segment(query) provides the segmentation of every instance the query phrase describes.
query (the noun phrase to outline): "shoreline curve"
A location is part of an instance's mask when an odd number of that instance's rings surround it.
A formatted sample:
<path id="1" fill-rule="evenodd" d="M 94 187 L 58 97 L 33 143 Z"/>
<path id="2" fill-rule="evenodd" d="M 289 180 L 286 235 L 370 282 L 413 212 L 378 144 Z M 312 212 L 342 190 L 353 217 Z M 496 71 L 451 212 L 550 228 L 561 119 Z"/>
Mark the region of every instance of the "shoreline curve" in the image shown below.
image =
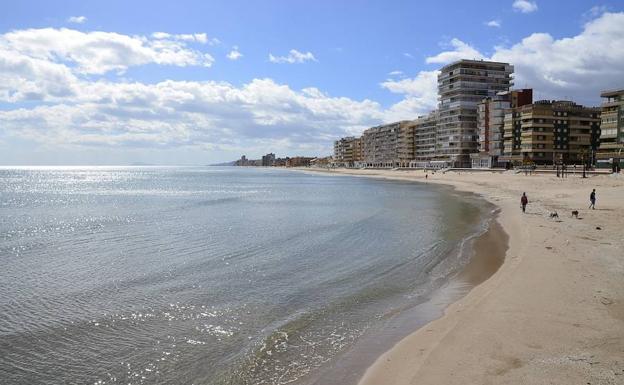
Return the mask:
<path id="1" fill-rule="evenodd" d="M 441 317 L 416 330 L 379 357 L 359 381 L 359 385 L 501 383 L 624 383 L 624 293 L 621 277 L 624 272 L 624 261 L 621 257 L 624 241 L 620 232 L 623 224 L 624 210 L 618 203 L 624 187 L 624 179 L 607 176 L 596 176 L 586 179 L 575 177 L 562 180 L 553 176 L 459 172 L 430 174 L 426 179 L 422 170 L 365 170 L 340 169 L 315 171 L 331 174 L 359 176 L 448 185 L 461 192 L 476 193 L 500 209 L 498 221 L 509 237 L 509 246 L 503 264 L 491 277 L 448 306 Z M 560 213 L 560 220 L 548 220 L 548 213 L 558 210 L 562 213 L 584 207 L 586 190 L 597 187 L 603 202 L 603 212 L 581 210 L 583 220 L 574 220 Z M 523 215 L 518 208 L 519 195 L 526 190 L 530 201 L 528 213 Z"/>

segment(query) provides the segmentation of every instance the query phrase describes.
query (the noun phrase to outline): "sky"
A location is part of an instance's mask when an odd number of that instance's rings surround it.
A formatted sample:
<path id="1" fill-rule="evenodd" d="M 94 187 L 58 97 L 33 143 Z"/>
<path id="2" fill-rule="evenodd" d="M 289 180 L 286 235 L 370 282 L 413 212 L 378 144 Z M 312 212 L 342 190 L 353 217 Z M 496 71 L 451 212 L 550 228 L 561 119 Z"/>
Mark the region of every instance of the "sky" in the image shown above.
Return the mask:
<path id="1" fill-rule="evenodd" d="M 417 117 L 437 108 L 437 71 L 446 64 L 462 58 L 504 61 L 515 65 L 515 87 L 534 89 L 534 99 L 565 99 L 588 105 L 600 105 L 600 90 L 624 87 L 624 1 L 603 1 L 559 0 L 408 1 L 302 0 L 262 1 L 217 0 L 205 1 L 0 1 L 0 165 L 107 165 L 136 164 L 201 165 L 238 159 L 243 154 L 255 159 L 270 151 L 279 156 L 323 156 L 332 154 L 333 141 L 343 136 L 360 135 L 364 129 L 380 124 Z"/>

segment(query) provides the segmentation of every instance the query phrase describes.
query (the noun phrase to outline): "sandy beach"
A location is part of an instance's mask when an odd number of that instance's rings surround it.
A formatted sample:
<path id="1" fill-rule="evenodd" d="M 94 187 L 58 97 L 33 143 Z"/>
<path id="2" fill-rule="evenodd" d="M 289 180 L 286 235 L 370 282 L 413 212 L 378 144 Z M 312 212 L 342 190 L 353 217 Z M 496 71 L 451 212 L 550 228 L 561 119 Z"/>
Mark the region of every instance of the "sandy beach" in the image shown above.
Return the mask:
<path id="1" fill-rule="evenodd" d="M 444 316 L 409 335 L 380 357 L 366 372 L 359 385 L 402 384 L 624 384 L 624 211 L 622 199 L 624 192 L 624 176 L 593 175 L 583 180 L 579 174 L 563 179 L 550 175 L 528 175 L 512 173 L 466 172 L 429 173 L 426 180 L 423 170 L 356 170 L 336 169 L 323 172 L 451 185 L 460 191 L 477 193 L 501 209 L 498 221 L 510 238 L 504 263 L 493 276 L 446 309 Z M 519 203 L 522 192 L 526 192 L 529 199 L 527 212 L 522 214 Z M 596 210 L 588 210 L 590 192 L 594 187 L 597 192 Z M 572 210 L 579 210 L 578 219 L 572 217 Z M 558 212 L 559 218 L 551 219 L 549 213 Z"/>

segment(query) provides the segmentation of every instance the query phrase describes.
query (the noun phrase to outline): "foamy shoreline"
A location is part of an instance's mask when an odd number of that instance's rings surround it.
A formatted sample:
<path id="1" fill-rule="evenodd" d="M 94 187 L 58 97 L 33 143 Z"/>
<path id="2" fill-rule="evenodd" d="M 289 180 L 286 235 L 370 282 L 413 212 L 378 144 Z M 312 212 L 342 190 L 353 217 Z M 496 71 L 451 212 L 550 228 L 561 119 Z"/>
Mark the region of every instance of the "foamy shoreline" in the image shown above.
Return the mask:
<path id="1" fill-rule="evenodd" d="M 456 172 L 429 174 L 427 180 L 422 170 L 339 170 L 316 170 L 338 175 L 352 175 L 450 185 L 461 191 L 477 193 L 501 209 L 498 221 L 509 236 L 509 246 L 504 263 L 492 277 L 446 309 L 445 315 L 408 336 L 379 358 L 365 373 L 359 385 L 382 384 L 549 383 L 624 383 L 624 284 L 622 278 L 624 271 L 623 240 L 624 211 L 621 200 L 624 193 L 624 177 L 598 176 L 583 179 L 577 174 L 564 179 L 548 175 L 532 175 Z M 589 192 L 596 187 L 598 194 L 598 211 L 587 210 Z M 527 192 L 530 201 L 527 213 L 523 215 L 518 207 L 522 191 Z M 571 210 L 579 210 L 581 220 L 571 218 Z M 561 218 L 553 220 L 547 214 L 556 210 Z"/>

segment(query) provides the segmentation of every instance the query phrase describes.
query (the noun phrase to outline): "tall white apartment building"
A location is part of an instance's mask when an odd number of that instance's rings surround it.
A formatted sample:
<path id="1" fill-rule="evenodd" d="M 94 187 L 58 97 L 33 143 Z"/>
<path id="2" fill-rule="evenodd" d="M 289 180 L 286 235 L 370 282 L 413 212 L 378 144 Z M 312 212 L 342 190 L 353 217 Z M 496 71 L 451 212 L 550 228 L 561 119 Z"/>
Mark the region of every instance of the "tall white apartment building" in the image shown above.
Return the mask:
<path id="1" fill-rule="evenodd" d="M 434 160 L 438 162 L 446 162 L 449 167 L 471 167 L 470 154 L 478 152 L 479 134 L 477 127 L 477 106 L 485 98 L 494 98 L 498 93 L 509 91 L 513 83 L 512 78 L 513 66 L 507 63 L 478 60 L 467 60 L 463 59 L 443 67 L 438 77 L 438 93 L 439 97 L 438 114 L 438 119 L 436 127 L 436 147 Z"/>

